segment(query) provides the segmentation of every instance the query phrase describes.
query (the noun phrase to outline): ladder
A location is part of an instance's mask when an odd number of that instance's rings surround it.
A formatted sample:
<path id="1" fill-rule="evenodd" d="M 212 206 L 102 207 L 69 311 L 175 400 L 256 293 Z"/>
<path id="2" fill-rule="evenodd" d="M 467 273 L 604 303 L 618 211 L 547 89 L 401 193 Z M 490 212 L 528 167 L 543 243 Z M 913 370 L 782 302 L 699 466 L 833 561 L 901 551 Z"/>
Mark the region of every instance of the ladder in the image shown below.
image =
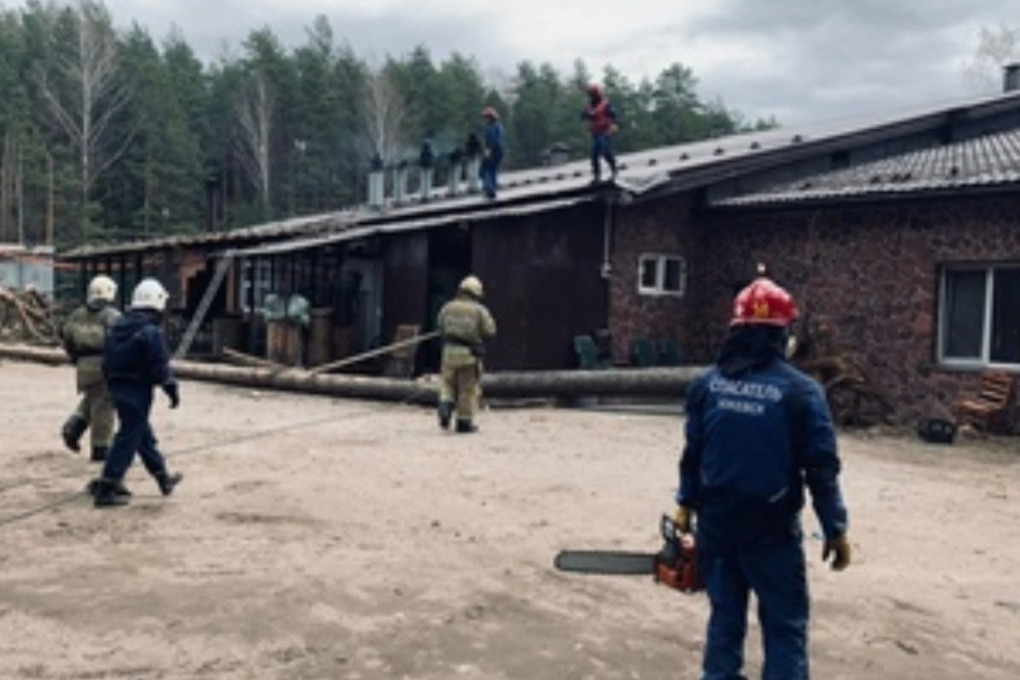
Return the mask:
<path id="1" fill-rule="evenodd" d="M 234 251 L 226 251 L 218 262 L 214 273 L 186 330 L 182 339 L 173 356 L 174 359 L 183 359 L 189 350 L 222 283 L 234 260 Z"/>

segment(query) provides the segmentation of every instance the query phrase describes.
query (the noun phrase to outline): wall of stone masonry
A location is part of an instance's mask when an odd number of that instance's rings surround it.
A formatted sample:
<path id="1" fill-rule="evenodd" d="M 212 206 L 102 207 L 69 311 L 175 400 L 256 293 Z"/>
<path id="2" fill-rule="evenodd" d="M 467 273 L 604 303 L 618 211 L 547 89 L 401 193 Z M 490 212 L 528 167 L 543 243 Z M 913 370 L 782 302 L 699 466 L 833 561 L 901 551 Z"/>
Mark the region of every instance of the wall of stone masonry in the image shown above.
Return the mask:
<path id="1" fill-rule="evenodd" d="M 1020 196 L 1001 194 L 973 197 L 890 200 L 883 203 L 702 212 L 694 210 L 692 197 L 680 197 L 621 214 L 616 233 L 610 320 L 617 346 L 638 334 L 672 334 L 680 339 L 692 361 L 707 362 L 725 333 L 733 292 L 753 276 L 755 263 L 766 263 L 770 275 L 794 295 L 804 315 L 823 316 L 834 325 L 833 345 L 861 359 L 875 385 L 895 402 L 899 422 L 909 423 L 922 416 L 943 415 L 962 394 L 976 389 L 980 372 L 946 368 L 936 363 L 939 266 L 955 263 L 1020 262 Z M 649 300 L 635 294 L 637 253 L 655 248 L 656 242 L 688 255 L 688 291 L 684 298 Z"/>

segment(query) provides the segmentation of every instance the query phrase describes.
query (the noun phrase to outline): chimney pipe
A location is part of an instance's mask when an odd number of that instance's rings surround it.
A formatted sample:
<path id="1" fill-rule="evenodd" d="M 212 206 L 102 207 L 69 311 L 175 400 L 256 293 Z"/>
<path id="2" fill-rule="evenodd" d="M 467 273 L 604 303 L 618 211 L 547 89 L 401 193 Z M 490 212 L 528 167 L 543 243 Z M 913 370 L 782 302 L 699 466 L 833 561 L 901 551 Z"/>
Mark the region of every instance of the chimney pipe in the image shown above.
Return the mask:
<path id="1" fill-rule="evenodd" d="M 431 197 L 435 158 L 433 148 L 431 142 L 427 140 L 423 143 L 419 156 L 420 180 L 419 190 L 421 202 L 428 202 Z"/>
<path id="2" fill-rule="evenodd" d="M 408 177 L 406 161 L 402 160 L 394 164 L 394 177 L 393 181 L 394 189 L 393 201 L 394 205 L 401 205 L 405 203 L 407 199 L 407 181 Z"/>
<path id="3" fill-rule="evenodd" d="M 384 198 L 384 167 L 382 159 L 377 155 L 371 161 L 368 179 L 368 204 L 371 209 L 381 209 Z"/>
<path id="4" fill-rule="evenodd" d="M 1003 92 L 1014 92 L 1020 90 L 1020 63 L 1015 62 L 1007 64 L 1003 67 L 1004 79 Z"/>

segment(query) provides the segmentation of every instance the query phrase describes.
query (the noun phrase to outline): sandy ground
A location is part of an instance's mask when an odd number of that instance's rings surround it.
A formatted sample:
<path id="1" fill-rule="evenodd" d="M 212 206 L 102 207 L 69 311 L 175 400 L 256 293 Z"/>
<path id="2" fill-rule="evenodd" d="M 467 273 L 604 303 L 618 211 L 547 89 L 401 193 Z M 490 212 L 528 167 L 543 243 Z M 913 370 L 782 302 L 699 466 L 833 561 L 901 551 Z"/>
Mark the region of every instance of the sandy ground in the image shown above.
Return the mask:
<path id="1" fill-rule="evenodd" d="M 136 497 L 126 509 L 94 510 L 80 489 L 97 468 L 63 449 L 56 431 L 74 401 L 71 368 L 6 362 L 0 365 L 0 678 L 422 679 L 551 680 L 697 678 L 707 609 L 704 596 L 679 594 L 642 577 L 567 575 L 551 569 L 559 548 L 658 549 L 658 515 L 670 509 L 682 432 L 678 416 L 543 408 L 491 410 L 483 415 L 478 436 L 441 433 L 430 411 L 416 407 L 253 391 L 185 381 L 180 409 L 171 412 L 160 394 L 153 422 L 172 466 L 187 475 L 175 495 L 165 500 L 137 462 L 127 477 Z M 820 564 L 816 521 L 806 516 L 813 606 L 812 675 L 829 680 L 873 678 L 908 680 L 1014 679 L 1020 676 L 1020 441 L 1014 438 L 932 446 L 906 436 L 847 433 L 841 439 L 855 563 L 841 574 Z M 748 645 L 748 676 L 759 675 L 759 629 L 752 624 Z"/>

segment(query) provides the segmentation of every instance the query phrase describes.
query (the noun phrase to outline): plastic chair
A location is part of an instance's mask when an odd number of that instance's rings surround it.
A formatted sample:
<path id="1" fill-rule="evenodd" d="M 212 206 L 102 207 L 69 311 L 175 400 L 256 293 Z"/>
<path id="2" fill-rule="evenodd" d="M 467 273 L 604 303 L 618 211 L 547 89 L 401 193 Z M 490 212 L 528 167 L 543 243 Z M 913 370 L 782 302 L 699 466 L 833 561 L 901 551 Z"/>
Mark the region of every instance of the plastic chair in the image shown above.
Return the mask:
<path id="1" fill-rule="evenodd" d="M 669 339 L 664 339 L 659 341 L 659 364 L 663 366 L 681 366 L 685 358 L 683 352 L 676 341 Z"/>
<path id="2" fill-rule="evenodd" d="M 583 370 L 595 370 L 607 368 L 608 364 L 600 355 L 598 348 L 593 338 L 589 335 L 578 335 L 573 338 L 573 345 L 578 361 L 578 367 Z"/>
<path id="3" fill-rule="evenodd" d="M 632 341 L 632 353 L 634 365 L 638 367 L 651 367 L 657 365 L 658 361 L 658 353 L 653 342 L 647 338 L 638 338 Z"/>

